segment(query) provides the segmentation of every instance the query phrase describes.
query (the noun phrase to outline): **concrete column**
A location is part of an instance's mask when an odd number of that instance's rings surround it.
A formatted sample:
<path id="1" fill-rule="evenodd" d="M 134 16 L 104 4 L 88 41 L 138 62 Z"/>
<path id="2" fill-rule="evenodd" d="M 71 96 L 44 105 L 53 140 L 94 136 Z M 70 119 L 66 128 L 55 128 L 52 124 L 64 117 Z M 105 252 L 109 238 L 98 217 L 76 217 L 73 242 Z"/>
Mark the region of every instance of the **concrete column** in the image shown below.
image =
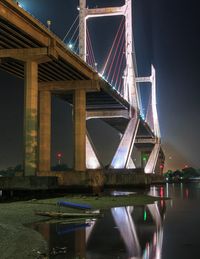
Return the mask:
<path id="1" fill-rule="evenodd" d="M 85 171 L 86 169 L 86 92 L 83 88 L 79 90 L 75 90 L 74 95 L 74 169 L 77 171 Z"/>
<path id="2" fill-rule="evenodd" d="M 49 173 L 51 169 L 51 92 L 49 91 L 40 91 L 39 96 L 39 172 L 45 172 Z"/>
<path id="3" fill-rule="evenodd" d="M 80 9 L 79 14 L 79 55 L 85 62 L 86 60 L 86 0 L 79 0 L 79 5 Z"/>
<path id="4" fill-rule="evenodd" d="M 38 64 L 34 61 L 27 61 L 25 64 L 25 73 L 24 80 L 25 84 L 24 97 L 24 171 L 26 176 L 31 176 L 36 174 L 37 166 L 37 158 L 38 136 L 38 82 Z"/>

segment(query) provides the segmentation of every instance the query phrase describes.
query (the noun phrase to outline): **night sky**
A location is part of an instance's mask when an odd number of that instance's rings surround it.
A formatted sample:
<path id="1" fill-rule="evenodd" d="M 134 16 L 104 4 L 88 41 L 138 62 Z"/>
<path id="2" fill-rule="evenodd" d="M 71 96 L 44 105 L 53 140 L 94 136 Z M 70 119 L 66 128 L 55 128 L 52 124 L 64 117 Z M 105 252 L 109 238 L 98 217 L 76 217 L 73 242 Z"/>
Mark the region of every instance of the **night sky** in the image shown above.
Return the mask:
<path id="1" fill-rule="evenodd" d="M 157 100 L 163 147 L 166 157 L 166 169 L 182 168 L 186 165 L 200 168 L 199 151 L 199 143 L 200 121 L 199 116 L 200 104 L 199 100 L 200 94 L 199 80 L 200 68 L 200 22 L 198 1 L 174 0 L 133 0 L 134 26 L 134 34 L 139 76 L 149 75 L 151 62 L 155 66 L 157 74 Z M 4 72 L 0 71 L 0 83 L 1 87 L 0 104 L 0 169 L 22 163 L 23 145 L 23 81 L 15 78 Z M 20 3 L 32 14 L 45 24 L 49 18 L 52 22 L 52 30 L 62 39 L 78 14 L 77 8 L 79 0 L 21 0 Z M 54 97 L 52 104 L 53 109 L 52 116 L 53 121 L 52 130 L 52 162 L 54 165 L 56 158 L 56 152 L 63 152 L 63 161 L 72 167 L 72 127 L 71 108 L 64 102 Z M 97 61 L 100 66 L 108 51 L 119 25 L 119 17 L 91 19 L 88 24 Z M 89 129 L 94 142 L 101 157 L 105 164 L 109 163 L 119 140 L 119 134 L 101 121 L 89 123 Z M 123 4 L 123 0 L 88 0 L 88 7 L 116 6 Z M 108 138 L 112 144 L 108 146 Z"/>

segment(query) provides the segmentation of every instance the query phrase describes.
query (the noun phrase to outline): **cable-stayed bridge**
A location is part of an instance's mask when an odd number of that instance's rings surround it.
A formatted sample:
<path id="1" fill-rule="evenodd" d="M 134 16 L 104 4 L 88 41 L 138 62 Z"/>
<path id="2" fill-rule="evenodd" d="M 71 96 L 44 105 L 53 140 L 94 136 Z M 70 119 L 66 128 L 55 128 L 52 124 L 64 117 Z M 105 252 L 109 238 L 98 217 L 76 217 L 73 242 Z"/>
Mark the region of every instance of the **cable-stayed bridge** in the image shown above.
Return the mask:
<path id="1" fill-rule="evenodd" d="M 24 80 L 25 95 L 24 99 L 24 169 L 26 175 L 34 175 L 38 172 L 50 172 L 51 156 L 51 96 L 54 94 L 66 100 L 73 108 L 74 134 L 74 170 L 83 171 L 87 169 L 96 169 L 104 167 L 101 162 L 86 128 L 86 120 L 101 119 L 119 131 L 121 138 L 117 149 L 109 166 L 112 169 L 133 169 L 137 167 L 133 158 L 134 148 L 141 152 L 141 165 L 146 173 L 152 173 L 163 170 L 163 154 L 161 148 L 160 134 L 156 104 L 156 75 L 154 67 L 151 68 L 151 75 L 144 77 L 138 77 L 133 43 L 132 26 L 132 0 L 126 0 L 124 6 L 109 8 L 100 8 L 90 9 L 86 7 L 86 0 L 80 0 L 79 15 L 74 24 L 79 21 L 78 27 L 69 29 L 73 32 L 68 45 L 51 32 L 50 23 L 48 28 L 14 2 L 10 0 L 1 0 L 0 5 L 0 68 Z M 91 18 L 117 15 L 123 16 L 112 46 L 102 70 L 97 73 L 97 64 L 87 26 L 87 19 Z M 149 108 L 144 119 L 139 83 L 148 82 L 151 90 Z M 77 51 L 72 42 L 78 43 Z M 65 42 L 68 35 L 66 33 Z"/>

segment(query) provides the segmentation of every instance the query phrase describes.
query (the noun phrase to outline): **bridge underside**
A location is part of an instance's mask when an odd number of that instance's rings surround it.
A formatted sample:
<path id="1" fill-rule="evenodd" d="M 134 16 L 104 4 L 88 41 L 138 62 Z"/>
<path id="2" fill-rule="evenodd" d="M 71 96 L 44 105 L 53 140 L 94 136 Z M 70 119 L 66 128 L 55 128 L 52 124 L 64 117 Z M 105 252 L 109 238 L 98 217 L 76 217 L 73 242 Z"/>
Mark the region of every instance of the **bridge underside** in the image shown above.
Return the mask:
<path id="1" fill-rule="evenodd" d="M 89 118 L 100 118 L 118 131 L 123 134 L 122 141 L 127 140 L 131 130 L 134 136 L 129 144 L 130 152 L 135 141 L 142 146 L 146 145 L 145 141 L 141 142 L 141 140 L 146 138 L 151 139 L 153 144 L 155 139 L 154 135 L 149 127 L 144 121 L 140 120 L 139 126 L 135 123 L 138 127 L 137 131 L 131 128 L 129 113 L 130 107 L 129 103 L 114 89 L 105 81 L 89 66 L 70 50 L 66 46 L 62 41 L 42 24 L 12 1 L 8 0 L 1 0 L 0 5 L 0 69 L 24 80 L 25 97 L 24 112 L 24 166 L 26 175 L 35 175 L 37 171 L 50 171 L 50 154 L 51 148 L 50 144 L 51 130 L 51 95 L 53 94 L 60 97 L 73 106 L 74 126 L 74 168 L 78 171 L 84 171 L 86 168 L 86 142 L 89 144 L 88 149 L 94 158 L 97 159 L 89 135 L 85 138 L 87 133 L 86 126 L 87 113 L 103 112 L 109 114 L 113 112 L 113 116 L 108 115 L 102 117 L 92 116 Z M 130 159 L 126 162 L 129 164 L 135 164 Z M 120 112 L 121 115 L 115 115 L 115 111 Z"/>

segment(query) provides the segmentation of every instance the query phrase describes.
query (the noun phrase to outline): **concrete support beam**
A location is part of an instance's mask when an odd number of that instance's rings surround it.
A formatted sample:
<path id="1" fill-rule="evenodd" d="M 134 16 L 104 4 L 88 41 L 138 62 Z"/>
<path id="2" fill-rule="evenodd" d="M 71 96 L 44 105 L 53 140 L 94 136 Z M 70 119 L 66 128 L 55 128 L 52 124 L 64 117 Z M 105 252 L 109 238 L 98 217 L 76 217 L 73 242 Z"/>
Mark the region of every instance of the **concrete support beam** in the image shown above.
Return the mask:
<path id="1" fill-rule="evenodd" d="M 154 146 L 154 147 L 150 155 L 146 165 L 144 169 L 145 173 L 149 174 L 150 173 L 155 173 L 155 169 L 159 153 L 160 149 L 160 145 L 161 147 L 160 143 L 156 143 Z"/>
<path id="2" fill-rule="evenodd" d="M 136 167 L 134 163 L 132 158 L 130 157 L 128 162 L 127 169 L 135 169 Z"/>
<path id="3" fill-rule="evenodd" d="M 86 169 L 86 91 L 82 89 L 78 90 L 75 90 L 74 93 L 74 169 L 77 171 L 85 171 Z"/>
<path id="4" fill-rule="evenodd" d="M 48 48 L 30 48 L 12 49 L 1 49 L 0 52 L 0 58 L 5 58 L 3 59 L 10 58 L 11 58 L 25 62 L 29 60 L 37 61 L 38 64 L 45 63 L 51 61 L 51 59 L 57 59 L 58 57 L 57 52 L 55 46 L 50 45 Z"/>
<path id="5" fill-rule="evenodd" d="M 125 15 L 126 6 L 124 5 L 125 6 L 118 7 L 114 7 L 100 8 L 96 8 L 88 9 L 87 7 L 86 12 L 86 18 L 89 19 L 87 18 L 99 17 L 112 16 L 116 16 L 121 15 L 119 16 Z"/>
<path id="6" fill-rule="evenodd" d="M 135 143 L 138 144 L 149 144 L 147 143 L 156 144 L 157 143 L 157 139 L 155 138 L 136 138 Z"/>
<path id="7" fill-rule="evenodd" d="M 38 137 L 38 132 L 37 134 L 38 126 L 38 65 L 36 62 L 32 61 L 27 61 L 25 64 L 25 91 L 24 98 L 25 103 L 24 108 L 25 106 L 24 115 L 24 171 L 26 176 L 36 175 L 37 165 L 37 159 Z"/>
<path id="8" fill-rule="evenodd" d="M 79 0 L 79 8 L 80 6 L 79 15 L 79 56 L 86 62 L 87 53 L 86 46 L 86 14 L 86 0 Z"/>
<path id="9" fill-rule="evenodd" d="M 33 38 L 36 38 L 38 43 L 42 45 L 47 46 L 49 45 L 49 39 L 48 35 L 40 30 L 39 27 L 42 27 L 40 23 L 36 24 L 39 26 L 34 26 L 35 19 L 21 8 L 17 7 L 18 10 L 16 10 L 16 4 L 12 1 L 8 0 L 5 6 L 5 1 L 0 1 L 0 15 L 1 19 L 2 19 L 9 22 L 10 23 L 15 24 L 16 27 L 21 31 L 23 27 L 23 32 Z M 19 12 L 23 14 L 21 16 Z"/>
<path id="10" fill-rule="evenodd" d="M 35 57 L 40 56 L 47 55 L 48 53 L 48 48 L 23 48 L 21 49 L 0 49 L 0 58 L 11 58 L 22 59 L 22 60 L 30 58 L 37 58 Z"/>
<path id="11" fill-rule="evenodd" d="M 129 115 L 129 111 L 127 110 L 105 110 L 101 111 L 100 109 L 100 111 L 96 110 L 97 111 L 87 111 L 87 120 L 91 119 L 104 118 L 118 118 L 120 117 L 129 119 L 130 118 Z"/>
<path id="12" fill-rule="evenodd" d="M 90 137 L 87 131 L 86 138 L 86 168 L 89 169 L 97 169 L 101 168 L 101 165 L 97 156 L 97 153 Z"/>
<path id="13" fill-rule="evenodd" d="M 133 118 L 129 121 L 129 122 L 125 132 L 121 140 L 117 150 L 111 163 L 110 168 L 116 169 L 120 169 L 127 168 L 129 163 L 129 161 L 132 151 L 139 124 L 139 120 L 137 116 Z"/>
<path id="14" fill-rule="evenodd" d="M 51 93 L 48 91 L 41 91 L 39 94 L 39 172 L 50 172 L 51 168 Z"/>
<path id="15" fill-rule="evenodd" d="M 40 82 L 39 85 L 39 90 L 42 91 L 63 92 L 70 91 L 78 89 L 84 89 L 88 91 L 98 91 L 100 90 L 99 81 L 97 80 L 67 80 L 65 81 L 58 81 L 44 82 Z"/>

